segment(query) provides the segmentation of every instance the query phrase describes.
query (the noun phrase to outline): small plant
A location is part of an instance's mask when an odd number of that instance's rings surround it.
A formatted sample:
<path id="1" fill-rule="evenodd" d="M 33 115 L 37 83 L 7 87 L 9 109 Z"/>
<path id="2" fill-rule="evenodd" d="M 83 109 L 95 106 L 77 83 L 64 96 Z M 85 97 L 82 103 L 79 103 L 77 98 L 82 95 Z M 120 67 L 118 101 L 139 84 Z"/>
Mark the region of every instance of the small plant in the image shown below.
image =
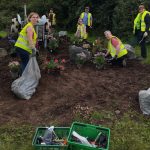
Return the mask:
<path id="1" fill-rule="evenodd" d="M 81 52 L 83 53 L 80 53 L 76 55 L 75 63 L 79 69 L 80 67 L 81 69 L 82 65 L 86 62 L 86 59 L 87 61 L 85 53 Z"/>
<path id="2" fill-rule="evenodd" d="M 57 47 L 58 49 L 59 45 L 58 43 L 59 43 L 57 39 L 55 38 L 51 38 L 48 43 L 48 52 L 49 50 L 52 54 L 52 52 L 57 52 Z"/>
<path id="3" fill-rule="evenodd" d="M 105 58 L 103 53 L 100 52 L 96 54 L 95 53 L 93 63 L 95 64 L 97 69 L 103 69 L 105 64 Z"/>
<path id="4" fill-rule="evenodd" d="M 82 44 L 83 39 L 81 39 L 77 37 L 73 36 L 71 39 L 71 43 L 72 45 L 81 46 Z"/>
<path id="5" fill-rule="evenodd" d="M 9 62 L 8 66 L 11 72 L 19 72 L 20 68 L 20 63 L 17 61 L 11 61 L 13 62 Z"/>
<path id="6" fill-rule="evenodd" d="M 48 73 L 54 73 L 55 75 L 56 71 L 58 73 L 61 73 L 59 72 L 65 69 L 64 64 L 66 62 L 65 59 L 56 59 L 52 58 L 52 59 L 46 61 L 46 69 Z"/>

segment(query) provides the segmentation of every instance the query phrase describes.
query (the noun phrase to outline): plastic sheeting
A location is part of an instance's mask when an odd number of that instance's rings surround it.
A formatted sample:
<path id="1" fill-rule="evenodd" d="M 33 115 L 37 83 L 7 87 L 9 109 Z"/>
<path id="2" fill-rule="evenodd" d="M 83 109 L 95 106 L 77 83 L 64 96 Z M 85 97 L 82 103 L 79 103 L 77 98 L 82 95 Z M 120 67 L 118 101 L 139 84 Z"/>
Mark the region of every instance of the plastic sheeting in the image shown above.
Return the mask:
<path id="1" fill-rule="evenodd" d="M 139 94 L 139 98 L 140 108 L 143 113 L 143 114 L 150 115 L 150 88 L 147 90 L 140 90 Z"/>
<path id="2" fill-rule="evenodd" d="M 12 83 L 11 88 L 11 89 L 15 95 L 21 99 L 24 99 L 29 100 L 34 93 L 35 93 L 36 89 L 37 85 L 38 87 L 39 80 L 41 77 L 40 70 L 37 62 L 36 57 L 31 57 L 21 77 L 17 79 Z"/>

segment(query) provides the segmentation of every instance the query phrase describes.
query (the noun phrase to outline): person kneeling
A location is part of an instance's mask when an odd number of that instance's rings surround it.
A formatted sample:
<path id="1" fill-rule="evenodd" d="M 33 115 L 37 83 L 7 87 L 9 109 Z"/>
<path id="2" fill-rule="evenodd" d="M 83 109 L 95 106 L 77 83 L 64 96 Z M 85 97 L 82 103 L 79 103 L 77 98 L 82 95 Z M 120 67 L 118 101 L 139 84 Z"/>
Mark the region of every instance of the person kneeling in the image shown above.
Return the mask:
<path id="1" fill-rule="evenodd" d="M 126 59 L 127 53 L 128 53 L 120 39 L 115 36 L 114 37 L 110 31 L 105 31 L 104 34 L 105 36 L 108 40 L 108 49 L 106 55 L 105 53 L 105 57 L 109 56 L 107 55 L 111 55 L 112 58 L 110 59 L 112 64 L 113 65 L 117 65 L 125 67 L 126 66 L 126 62 L 125 57 Z"/>

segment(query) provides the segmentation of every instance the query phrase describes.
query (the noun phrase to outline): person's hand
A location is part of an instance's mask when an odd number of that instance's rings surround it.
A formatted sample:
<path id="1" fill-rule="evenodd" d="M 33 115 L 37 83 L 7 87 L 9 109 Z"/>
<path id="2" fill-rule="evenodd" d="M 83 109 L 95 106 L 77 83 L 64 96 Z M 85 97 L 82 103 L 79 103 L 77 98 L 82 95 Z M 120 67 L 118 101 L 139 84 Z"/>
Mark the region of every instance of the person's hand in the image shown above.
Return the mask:
<path id="1" fill-rule="evenodd" d="M 148 33 L 146 32 L 144 32 L 143 37 L 147 37 L 148 35 Z"/>
<path id="2" fill-rule="evenodd" d="M 37 52 L 36 48 L 33 48 L 32 51 L 31 57 L 35 57 L 36 55 L 36 50 Z"/>
<path id="3" fill-rule="evenodd" d="M 117 59 L 117 55 L 116 54 L 113 58 L 113 60 L 116 60 Z"/>

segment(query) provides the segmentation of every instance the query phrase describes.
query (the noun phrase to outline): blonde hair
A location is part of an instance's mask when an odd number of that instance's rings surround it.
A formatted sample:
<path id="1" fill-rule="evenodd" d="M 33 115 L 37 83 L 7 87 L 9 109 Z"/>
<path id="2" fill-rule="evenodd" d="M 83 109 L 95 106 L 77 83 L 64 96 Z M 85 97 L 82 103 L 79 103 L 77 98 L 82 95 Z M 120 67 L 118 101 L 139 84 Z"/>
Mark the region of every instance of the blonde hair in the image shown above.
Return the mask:
<path id="1" fill-rule="evenodd" d="M 35 12 L 31 12 L 28 16 L 28 22 L 30 22 L 30 20 L 33 15 L 37 15 L 39 19 L 39 14 Z"/>
<path id="2" fill-rule="evenodd" d="M 112 34 L 111 31 L 107 30 L 103 33 L 106 35 L 107 34 Z"/>

